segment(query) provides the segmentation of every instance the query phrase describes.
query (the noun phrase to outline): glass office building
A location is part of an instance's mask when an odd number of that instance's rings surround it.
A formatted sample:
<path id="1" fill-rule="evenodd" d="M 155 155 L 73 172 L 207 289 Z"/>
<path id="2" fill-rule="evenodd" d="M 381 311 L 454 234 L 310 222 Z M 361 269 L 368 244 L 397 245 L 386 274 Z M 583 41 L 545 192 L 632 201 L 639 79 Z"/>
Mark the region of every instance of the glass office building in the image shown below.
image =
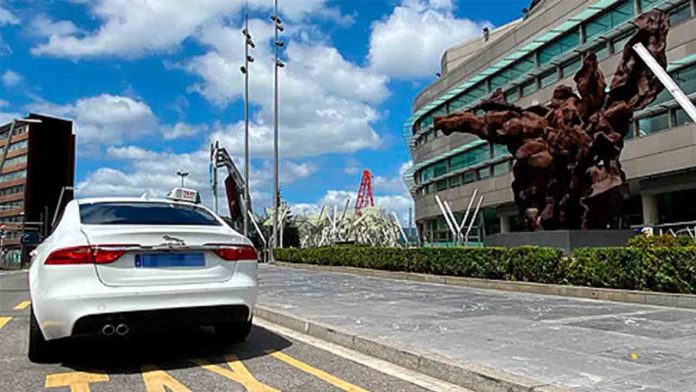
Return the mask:
<path id="1" fill-rule="evenodd" d="M 417 227 L 425 243 L 445 243 L 453 240 L 434 196 L 447 200 L 456 216 L 462 216 L 475 189 L 484 197 L 480 225 L 482 232 L 489 233 L 521 230 L 511 187 L 512 158 L 504 147 L 491 144 L 474 136 L 461 134 L 445 136 L 433 129 L 433 116 L 467 110 L 497 89 L 502 89 L 509 101 L 523 107 L 547 102 L 558 84 L 574 86 L 573 77 L 580 67 L 582 53 L 591 51 L 597 54 L 601 68 L 609 83 L 627 41 L 635 31 L 634 18 L 646 10 L 659 9 L 669 14 L 671 28 L 667 46 L 668 72 L 690 98 L 696 100 L 696 0 L 543 0 L 522 18 L 498 29 L 481 33 L 482 37 L 448 49 L 443 56 L 441 77 L 422 91 L 413 102 L 413 114 L 404 127 L 404 135 L 415 165 L 403 176 L 415 201 Z M 696 196 L 696 127 L 667 91 L 663 92 L 651 106 L 635 114 L 621 159 L 628 179 L 624 192 L 625 203 L 615 226 L 623 228 L 651 225 L 669 228 L 669 224 L 696 222 L 696 205 L 688 202 Z"/>

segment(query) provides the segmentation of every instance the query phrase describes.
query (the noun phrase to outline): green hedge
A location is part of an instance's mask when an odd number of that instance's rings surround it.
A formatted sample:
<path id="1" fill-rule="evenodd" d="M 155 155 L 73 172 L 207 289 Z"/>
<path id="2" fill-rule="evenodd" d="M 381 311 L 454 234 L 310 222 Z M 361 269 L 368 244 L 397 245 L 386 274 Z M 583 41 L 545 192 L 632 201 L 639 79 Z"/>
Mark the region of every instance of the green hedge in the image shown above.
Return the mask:
<path id="1" fill-rule="evenodd" d="M 287 262 L 364 268 L 490 279 L 576 285 L 594 287 L 686 293 L 696 293 L 696 247 L 666 247 L 644 248 L 633 247 L 613 248 L 594 248 L 576 249 L 572 257 L 564 257 L 560 250 L 538 247 L 498 248 L 383 248 L 345 246 L 299 249 L 276 249 L 275 258 Z"/>

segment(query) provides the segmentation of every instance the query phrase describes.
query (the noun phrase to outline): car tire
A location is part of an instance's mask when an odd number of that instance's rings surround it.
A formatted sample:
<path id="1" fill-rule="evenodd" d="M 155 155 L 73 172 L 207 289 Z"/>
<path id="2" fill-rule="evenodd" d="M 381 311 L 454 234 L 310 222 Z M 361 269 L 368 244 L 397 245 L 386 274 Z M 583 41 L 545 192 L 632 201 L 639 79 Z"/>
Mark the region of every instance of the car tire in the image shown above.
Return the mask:
<path id="1" fill-rule="evenodd" d="M 246 321 L 242 322 L 226 323 L 215 325 L 215 332 L 217 336 L 221 341 L 231 343 L 239 343 L 245 341 L 251 330 L 253 317 Z"/>
<path id="2" fill-rule="evenodd" d="M 46 341 L 40 329 L 32 308 L 30 315 L 30 320 L 28 354 L 30 361 L 37 363 L 42 363 L 51 359 L 52 349 L 50 342 Z"/>

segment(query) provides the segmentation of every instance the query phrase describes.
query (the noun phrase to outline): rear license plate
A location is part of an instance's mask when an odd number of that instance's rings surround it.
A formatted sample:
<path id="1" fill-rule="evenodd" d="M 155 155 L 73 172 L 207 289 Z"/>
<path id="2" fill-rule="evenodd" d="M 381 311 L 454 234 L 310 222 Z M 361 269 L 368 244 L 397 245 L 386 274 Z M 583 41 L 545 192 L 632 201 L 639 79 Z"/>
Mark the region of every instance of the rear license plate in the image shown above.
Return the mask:
<path id="1" fill-rule="evenodd" d="M 201 267 L 205 266 L 205 258 L 203 253 L 150 253 L 146 254 L 135 254 L 135 268 L 154 268 L 177 267 Z"/>

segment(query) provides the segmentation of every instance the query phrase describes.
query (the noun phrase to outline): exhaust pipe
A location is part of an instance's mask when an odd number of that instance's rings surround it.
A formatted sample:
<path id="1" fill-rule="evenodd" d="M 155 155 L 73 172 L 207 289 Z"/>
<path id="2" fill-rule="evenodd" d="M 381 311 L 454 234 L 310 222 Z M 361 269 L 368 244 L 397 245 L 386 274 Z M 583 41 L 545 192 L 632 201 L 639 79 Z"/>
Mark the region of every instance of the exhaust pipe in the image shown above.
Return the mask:
<path id="1" fill-rule="evenodd" d="M 122 337 L 128 334 L 129 333 L 129 329 L 128 325 L 124 324 L 119 324 L 116 328 L 115 332 L 116 330 L 117 335 Z"/>
<path id="2" fill-rule="evenodd" d="M 102 335 L 108 337 L 113 336 L 116 331 L 116 329 L 113 325 L 109 324 L 105 324 L 101 330 Z"/>

